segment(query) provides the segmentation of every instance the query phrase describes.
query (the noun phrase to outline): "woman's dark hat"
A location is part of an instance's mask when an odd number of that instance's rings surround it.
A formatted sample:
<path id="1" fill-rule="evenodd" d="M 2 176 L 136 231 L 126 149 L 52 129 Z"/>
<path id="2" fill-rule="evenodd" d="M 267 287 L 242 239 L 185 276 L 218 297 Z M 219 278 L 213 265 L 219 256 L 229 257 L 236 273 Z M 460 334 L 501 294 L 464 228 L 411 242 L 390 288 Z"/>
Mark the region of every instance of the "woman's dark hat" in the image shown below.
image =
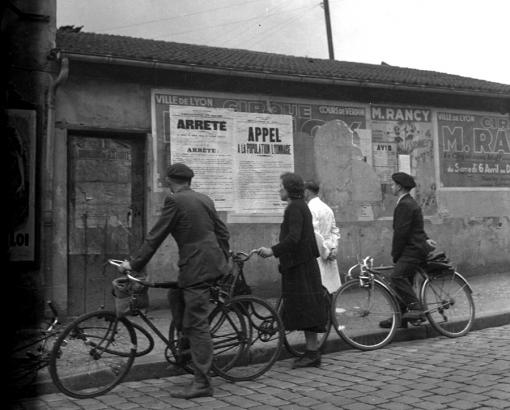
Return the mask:
<path id="1" fill-rule="evenodd" d="M 171 178 L 188 180 L 192 178 L 193 178 L 194 174 L 193 170 L 184 164 L 182 163 L 174 163 L 167 168 L 167 177 Z"/>
<path id="2" fill-rule="evenodd" d="M 415 181 L 414 181 L 413 177 L 403 172 L 397 172 L 392 175 L 392 178 L 396 183 L 400 185 L 404 188 L 409 190 L 415 187 L 416 185 Z"/>

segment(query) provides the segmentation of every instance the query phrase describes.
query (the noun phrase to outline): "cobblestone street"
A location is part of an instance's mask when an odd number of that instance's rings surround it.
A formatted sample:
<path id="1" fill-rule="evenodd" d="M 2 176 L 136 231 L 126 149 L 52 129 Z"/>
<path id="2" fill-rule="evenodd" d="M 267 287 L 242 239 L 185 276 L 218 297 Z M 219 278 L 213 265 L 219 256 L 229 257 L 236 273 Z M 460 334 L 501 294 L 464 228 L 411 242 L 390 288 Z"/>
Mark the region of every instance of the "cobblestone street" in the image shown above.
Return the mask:
<path id="1" fill-rule="evenodd" d="M 93 410 L 108 409 L 126 410 L 131 409 L 241 409 L 338 409 L 359 410 L 382 409 L 510 409 L 510 324 L 472 332 L 462 338 L 450 339 L 443 337 L 405 342 L 396 342 L 380 350 L 369 352 L 350 350 L 324 355 L 322 368 L 291 370 L 289 360 L 280 361 L 267 373 L 256 381 L 232 384 L 217 378 L 213 379 L 215 390 L 215 397 L 184 400 L 170 398 L 169 392 L 177 384 L 187 383 L 190 376 L 171 377 L 123 383 L 108 394 L 94 399 L 74 400 L 62 394 L 50 394 L 17 402 L 13 409 L 60 409 L 64 410 L 79 409 Z"/>

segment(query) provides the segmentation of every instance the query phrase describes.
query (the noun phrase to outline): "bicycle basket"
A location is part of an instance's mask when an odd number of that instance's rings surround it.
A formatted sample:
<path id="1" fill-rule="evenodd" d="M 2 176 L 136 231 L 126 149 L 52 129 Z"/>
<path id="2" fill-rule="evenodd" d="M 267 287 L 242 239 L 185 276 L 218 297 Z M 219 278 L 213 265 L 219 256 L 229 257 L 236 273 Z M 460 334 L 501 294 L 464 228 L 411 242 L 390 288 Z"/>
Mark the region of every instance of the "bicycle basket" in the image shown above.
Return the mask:
<path id="1" fill-rule="evenodd" d="M 247 283 L 243 275 L 237 275 L 237 278 L 234 274 L 230 273 L 225 275 L 220 279 L 219 284 L 222 290 L 228 294 L 228 295 L 233 296 L 248 295 L 252 293 L 251 287 Z"/>
<path id="2" fill-rule="evenodd" d="M 138 283 L 131 281 L 125 277 L 120 277 L 113 280 L 112 283 L 113 288 L 112 293 L 114 297 L 115 305 L 115 309 L 118 317 L 120 317 L 133 314 L 136 309 L 143 309 L 148 307 L 149 303 L 148 288 Z"/>

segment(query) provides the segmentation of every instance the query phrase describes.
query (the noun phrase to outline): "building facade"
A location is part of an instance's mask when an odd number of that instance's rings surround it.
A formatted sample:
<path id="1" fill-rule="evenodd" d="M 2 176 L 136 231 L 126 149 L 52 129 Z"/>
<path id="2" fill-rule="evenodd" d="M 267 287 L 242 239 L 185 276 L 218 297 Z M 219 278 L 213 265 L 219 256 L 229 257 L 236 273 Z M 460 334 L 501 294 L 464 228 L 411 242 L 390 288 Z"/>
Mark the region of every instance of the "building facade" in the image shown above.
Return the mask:
<path id="1" fill-rule="evenodd" d="M 418 185 L 413 194 L 423 209 L 427 233 L 443 248 L 460 271 L 468 275 L 508 271 L 510 262 L 510 86 L 439 73 L 393 67 L 332 61 L 76 32 L 58 32 L 55 50 L 60 58 L 62 81 L 56 90 L 54 129 L 50 142 L 52 154 L 51 193 L 51 238 L 42 233 L 41 242 L 47 244 L 40 261 L 47 271 L 43 292 L 73 315 L 105 305 L 111 306 L 111 280 L 119 274 L 104 263 L 107 258 L 123 258 L 136 248 L 156 219 L 167 189 L 163 181 L 167 164 L 183 160 L 195 169 L 194 188 L 210 195 L 230 230 L 232 250 L 247 250 L 276 243 L 283 210 L 278 194 L 279 175 L 287 170 L 321 182 L 321 197 L 333 208 L 341 234 L 338 263 L 342 273 L 361 256 L 372 255 L 378 263 L 389 265 L 394 201 L 389 188 L 391 173 L 401 170 L 414 175 Z M 258 294 L 274 297 L 279 291 L 277 260 L 255 258 L 246 265 L 248 280 Z M 169 237 L 146 268 L 154 280 L 173 280 L 178 272 L 176 246 Z M 150 293 L 154 307 L 166 303 L 165 293 Z M 14 244 L 14 254 L 23 250 Z"/>

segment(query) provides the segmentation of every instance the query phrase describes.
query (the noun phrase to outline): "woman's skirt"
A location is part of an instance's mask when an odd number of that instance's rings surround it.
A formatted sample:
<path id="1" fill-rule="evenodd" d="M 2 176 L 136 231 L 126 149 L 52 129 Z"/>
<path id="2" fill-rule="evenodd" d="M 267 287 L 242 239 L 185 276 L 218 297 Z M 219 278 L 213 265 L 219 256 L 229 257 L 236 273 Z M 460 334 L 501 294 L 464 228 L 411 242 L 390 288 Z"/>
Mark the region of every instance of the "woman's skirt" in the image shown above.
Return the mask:
<path id="1" fill-rule="evenodd" d="M 320 333 L 324 333 L 329 313 L 329 307 L 327 301 L 327 290 L 322 286 L 320 272 L 316 258 L 309 261 L 285 270 L 280 270 L 282 274 L 282 286 L 283 308 L 282 319 L 286 330 L 305 330 Z"/>

